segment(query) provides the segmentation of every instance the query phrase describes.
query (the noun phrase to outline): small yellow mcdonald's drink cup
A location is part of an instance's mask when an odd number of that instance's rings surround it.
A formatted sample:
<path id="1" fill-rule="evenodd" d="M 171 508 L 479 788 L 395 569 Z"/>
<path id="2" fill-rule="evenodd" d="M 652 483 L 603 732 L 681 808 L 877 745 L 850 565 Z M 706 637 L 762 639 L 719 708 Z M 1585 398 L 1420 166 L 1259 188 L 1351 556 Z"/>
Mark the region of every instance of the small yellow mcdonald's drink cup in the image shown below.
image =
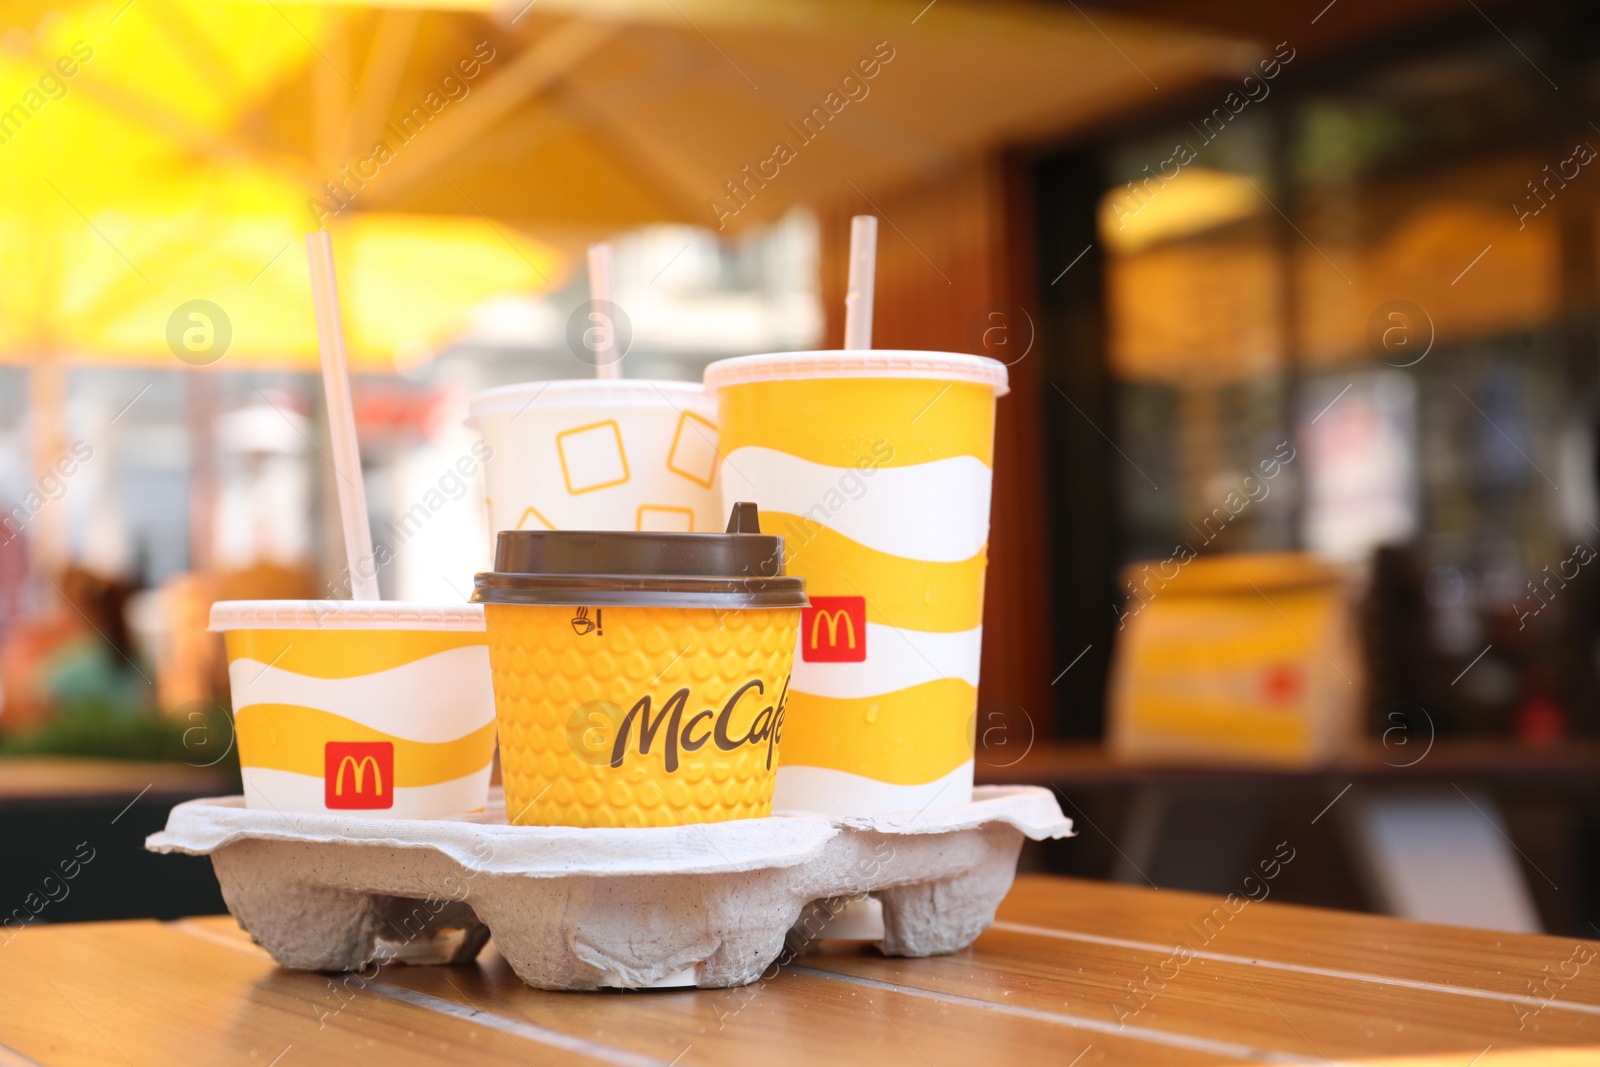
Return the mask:
<path id="1" fill-rule="evenodd" d="M 485 609 L 508 817 L 513 824 L 592 827 L 667 826 L 769 815 L 786 722 L 788 691 L 800 614 L 806 605 L 803 579 L 784 575 L 782 538 L 760 534 L 754 506 L 737 505 L 725 534 L 505 531 L 498 534 L 494 572 L 477 575 L 473 599 Z"/>
<path id="2" fill-rule="evenodd" d="M 397 602 L 308 601 L 224 601 L 212 606 L 210 629 L 225 633 L 235 730 L 247 807 L 292 812 L 325 812 L 358 817 L 437 819 L 485 809 L 495 742 L 494 712 L 482 608 L 470 604 L 432 605 Z"/>
<path id="3" fill-rule="evenodd" d="M 710 364 L 704 382 L 718 400 L 724 499 L 752 500 L 760 506 L 762 530 L 785 537 L 788 571 L 806 579 L 811 605 L 802 616 L 774 806 L 846 817 L 966 803 L 972 795 L 973 747 L 991 486 L 996 398 L 1008 389 L 1005 365 L 984 357 L 946 353 L 868 350 L 808 352 L 740 357 Z"/>

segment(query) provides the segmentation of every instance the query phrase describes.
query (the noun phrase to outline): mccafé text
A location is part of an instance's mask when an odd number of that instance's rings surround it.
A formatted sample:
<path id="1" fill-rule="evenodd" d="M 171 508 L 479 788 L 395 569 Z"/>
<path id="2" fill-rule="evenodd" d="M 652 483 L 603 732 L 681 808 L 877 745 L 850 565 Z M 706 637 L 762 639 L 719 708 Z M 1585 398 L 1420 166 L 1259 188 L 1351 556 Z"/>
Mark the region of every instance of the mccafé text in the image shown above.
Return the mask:
<path id="1" fill-rule="evenodd" d="M 733 737 L 730 730 L 733 713 L 741 700 L 752 691 L 759 697 L 765 694 L 765 686 L 758 678 L 747 681 L 732 693 L 719 712 L 709 707 L 697 712 L 685 722 L 683 718 L 691 692 L 686 686 L 672 694 L 652 718 L 650 694 L 643 695 L 622 719 L 613 745 L 610 767 L 621 768 L 637 721 L 638 755 L 647 756 L 664 726 L 664 767 L 667 773 L 675 772 L 679 765 L 679 751 L 696 752 L 709 741 L 722 751 L 731 752 L 745 745 L 766 745 L 766 768 L 771 769 L 775 744 L 780 740 L 785 711 L 788 682 L 786 678 L 775 703 L 760 709 L 745 736 Z"/>

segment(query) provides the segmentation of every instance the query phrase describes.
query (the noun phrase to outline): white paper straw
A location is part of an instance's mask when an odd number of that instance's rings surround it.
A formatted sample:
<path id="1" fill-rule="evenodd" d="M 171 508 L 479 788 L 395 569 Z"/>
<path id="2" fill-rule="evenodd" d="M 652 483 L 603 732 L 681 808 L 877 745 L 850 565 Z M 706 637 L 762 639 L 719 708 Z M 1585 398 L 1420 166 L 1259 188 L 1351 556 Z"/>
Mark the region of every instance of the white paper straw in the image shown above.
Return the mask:
<path id="1" fill-rule="evenodd" d="M 873 309 L 878 218 L 871 215 L 859 215 L 852 218 L 844 335 L 844 349 L 864 350 L 872 348 Z"/>
<path id="2" fill-rule="evenodd" d="M 603 323 L 591 319 L 584 336 L 603 340 L 603 344 L 593 349 L 597 377 L 601 379 L 616 379 L 621 377 L 620 359 L 616 356 L 614 285 L 611 245 L 605 242 L 597 242 L 588 246 L 590 297 L 592 303 L 604 305 L 597 311 L 604 317 Z M 600 334 L 590 334 L 590 330 L 600 330 Z"/>
<path id="3" fill-rule="evenodd" d="M 330 236 L 327 231 L 318 231 L 306 237 L 332 447 L 341 520 L 354 601 L 375 601 L 380 600 L 366 502 Z"/>

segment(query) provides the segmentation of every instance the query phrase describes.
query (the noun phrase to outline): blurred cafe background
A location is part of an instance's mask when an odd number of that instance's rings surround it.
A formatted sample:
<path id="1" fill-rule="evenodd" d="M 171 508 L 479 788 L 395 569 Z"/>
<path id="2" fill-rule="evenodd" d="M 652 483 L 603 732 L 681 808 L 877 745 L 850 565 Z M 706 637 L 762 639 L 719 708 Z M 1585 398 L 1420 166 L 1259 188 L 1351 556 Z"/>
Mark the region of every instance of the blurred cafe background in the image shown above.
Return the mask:
<path id="1" fill-rule="evenodd" d="M 628 377 L 696 379 L 714 358 L 840 344 L 850 216 L 880 215 L 876 346 L 978 352 L 1008 363 L 1013 387 L 999 410 L 983 672 L 974 735 L 979 781 L 1053 783 L 1080 833 L 1027 854 L 1036 870 L 1218 892 L 1236 891 L 1253 855 L 1289 843 L 1273 898 L 1495 928 L 1589 935 L 1600 900 L 1600 395 L 1600 14 L 1591 5 L 1442 0 L 1179 3 L 1172 0 L 916 0 L 275 2 L 180 0 L 13 0 L 0 14 L 0 822 L 9 850 L 0 899 L 21 900 L 61 839 L 88 839 L 118 876 L 84 881 L 35 922 L 221 911 L 205 861 L 147 858 L 139 849 L 175 799 L 237 790 L 224 665 L 206 613 L 215 599 L 347 597 L 303 234 L 326 227 L 337 251 L 373 535 L 392 550 L 378 577 L 386 597 L 463 598 L 491 545 L 466 398 L 494 384 L 591 375 L 574 338 L 588 241 L 613 241 Z"/>

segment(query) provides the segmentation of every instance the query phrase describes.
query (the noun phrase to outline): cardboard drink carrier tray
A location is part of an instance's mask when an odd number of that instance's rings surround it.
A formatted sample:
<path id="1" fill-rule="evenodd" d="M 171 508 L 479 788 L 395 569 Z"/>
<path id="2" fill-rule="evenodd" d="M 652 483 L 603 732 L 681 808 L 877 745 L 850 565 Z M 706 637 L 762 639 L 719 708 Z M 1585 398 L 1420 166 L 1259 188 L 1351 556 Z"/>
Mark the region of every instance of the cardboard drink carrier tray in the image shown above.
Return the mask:
<path id="1" fill-rule="evenodd" d="M 147 839 L 149 851 L 210 856 L 228 908 L 240 925 L 283 967 L 342 972 L 387 959 L 423 964 L 472 962 L 492 934 L 498 951 L 528 985 L 555 990 L 744 985 L 757 979 L 785 949 L 826 936 L 850 936 L 839 917 L 845 900 L 871 900 L 881 911 L 881 951 L 892 956 L 917 957 L 958 952 L 988 927 L 1012 882 L 1022 841 L 1072 836 L 1072 827 L 1049 790 L 1036 787 L 978 787 L 967 804 L 885 815 L 836 818 L 796 811 L 762 818 L 655 828 L 590 829 L 509 825 L 498 788 L 484 812 L 437 820 L 396 820 L 246 809 L 242 796 L 197 800 L 175 806 L 164 830 Z"/>

